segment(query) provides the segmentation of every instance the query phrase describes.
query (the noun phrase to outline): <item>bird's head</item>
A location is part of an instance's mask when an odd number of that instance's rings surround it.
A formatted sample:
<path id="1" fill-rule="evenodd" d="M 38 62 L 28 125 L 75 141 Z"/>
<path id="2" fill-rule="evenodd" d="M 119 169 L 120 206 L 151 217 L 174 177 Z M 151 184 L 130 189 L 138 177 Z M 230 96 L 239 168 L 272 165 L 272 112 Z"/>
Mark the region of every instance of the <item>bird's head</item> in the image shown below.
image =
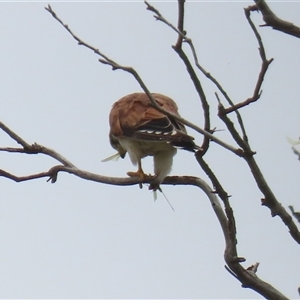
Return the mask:
<path id="1" fill-rule="evenodd" d="M 116 137 L 110 133 L 109 136 L 111 146 L 116 150 L 117 150 L 121 158 L 124 158 L 126 154 L 127 151 L 123 148 Z"/>

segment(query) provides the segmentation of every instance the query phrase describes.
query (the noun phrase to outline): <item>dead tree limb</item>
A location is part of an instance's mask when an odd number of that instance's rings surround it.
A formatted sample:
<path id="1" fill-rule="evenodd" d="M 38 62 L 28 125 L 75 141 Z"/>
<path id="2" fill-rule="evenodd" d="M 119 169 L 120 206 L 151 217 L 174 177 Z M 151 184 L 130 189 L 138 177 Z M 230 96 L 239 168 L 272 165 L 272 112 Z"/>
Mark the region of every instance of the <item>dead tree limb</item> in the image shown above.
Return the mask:
<path id="1" fill-rule="evenodd" d="M 269 26 L 273 28 L 273 29 L 290 35 L 295 37 L 300 38 L 300 27 L 297 26 L 292 23 L 279 18 L 275 14 L 270 8 L 267 4 L 265 0 L 253 0 L 256 4 L 252 6 L 248 7 L 253 11 L 260 11 L 262 15 L 265 22 L 265 24 L 260 27 Z"/>

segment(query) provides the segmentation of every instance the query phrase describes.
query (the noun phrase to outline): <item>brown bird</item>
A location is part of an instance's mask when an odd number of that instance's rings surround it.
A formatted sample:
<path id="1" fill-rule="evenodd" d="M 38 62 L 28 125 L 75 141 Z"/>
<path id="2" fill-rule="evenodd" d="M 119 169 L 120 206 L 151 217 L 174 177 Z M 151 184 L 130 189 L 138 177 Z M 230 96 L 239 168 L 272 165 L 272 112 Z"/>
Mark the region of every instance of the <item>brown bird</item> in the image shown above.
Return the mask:
<path id="1" fill-rule="evenodd" d="M 161 183 L 171 170 L 174 156 L 179 148 L 194 152 L 200 148 L 194 144 L 194 138 L 188 135 L 183 124 L 173 118 L 169 117 L 152 107 L 150 100 L 145 93 L 134 93 L 125 96 L 113 104 L 109 117 L 110 129 L 109 138 L 112 147 L 118 151 L 118 155 L 124 158 L 127 152 L 133 165 L 138 165 L 138 170 L 135 172 L 128 172 L 127 174 L 132 177 L 139 177 L 142 182 L 146 176 L 142 168 L 141 159 L 147 156 L 154 156 L 154 168 L 155 178 L 151 183 L 149 189 L 156 191 Z M 171 98 L 154 92 L 152 95 L 160 106 L 167 111 L 179 116 L 177 105 Z M 105 160 L 104 161 L 111 159 L 116 155 Z"/>

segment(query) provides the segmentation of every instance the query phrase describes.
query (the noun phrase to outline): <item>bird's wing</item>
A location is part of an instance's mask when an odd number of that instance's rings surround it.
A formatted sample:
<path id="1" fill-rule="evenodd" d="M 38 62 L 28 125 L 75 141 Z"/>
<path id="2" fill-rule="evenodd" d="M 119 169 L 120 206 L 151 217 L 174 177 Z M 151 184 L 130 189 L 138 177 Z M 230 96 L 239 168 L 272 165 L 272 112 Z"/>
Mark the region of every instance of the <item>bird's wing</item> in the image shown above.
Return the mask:
<path id="1" fill-rule="evenodd" d="M 151 106 L 151 103 L 147 95 L 143 93 L 133 93 L 122 98 L 114 104 L 110 114 L 110 118 L 111 134 L 117 137 L 126 137 L 139 140 L 159 141 L 163 141 L 171 143 L 175 146 L 182 147 L 188 149 L 194 147 L 193 138 L 187 134 L 184 125 L 160 112 Z M 169 97 L 159 94 L 154 93 L 153 95 L 159 105 L 166 110 L 171 112 L 179 116 L 176 103 Z M 192 143 L 191 146 L 187 144 Z"/>

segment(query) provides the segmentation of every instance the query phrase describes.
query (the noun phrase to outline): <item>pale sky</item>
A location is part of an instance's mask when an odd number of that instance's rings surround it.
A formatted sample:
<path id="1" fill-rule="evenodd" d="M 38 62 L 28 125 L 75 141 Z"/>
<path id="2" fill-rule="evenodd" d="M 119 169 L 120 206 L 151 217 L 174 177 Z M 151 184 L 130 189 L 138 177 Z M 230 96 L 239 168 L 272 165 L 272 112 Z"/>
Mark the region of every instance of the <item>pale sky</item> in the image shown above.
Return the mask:
<path id="1" fill-rule="evenodd" d="M 43 179 L 20 183 L 0 178 L 0 298 L 135 298 L 262 299 L 259 294 L 241 287 L 239 282 L 224 269 L 224 240 L 220 225 L 205 194 L 197 188 L 188 186 L 163 186 L 163 190 L 174 208 L 174 213 L 162 195 L 154 202 L 152 193 L 144 186 L 119 187 L 86 181 L 69 174 L 59 174 L 57 183 L 52 184 Z M 136 169 L 127 157 L 116 162 L 101 163 L 101 160 L 113 154 L 108 138 L 108 115 L 112 104 L 124 95 L 142 90 L 132 76 L 122 71 L 115 71 L 97 61 L 98 57 L 91 51 L 77 44 L 67 32 L 44 8 L 47 2 L 0 2 L 0 60 L 1 78 L 0 101 L 0 119 L 30 144 L 34 142 L 56 150 L 79 168 L 102 175 L 121 177 Z M 183 117 L 203 127 L 203 115 L 200 102 L 183 64 L 171 47 L 177 39 L 176 34 L 164 24 L 155 20 L 142 1 L 120 2 L 101 1 L 90 3 L 59 2 L 49 2 L 53 9 L 78 36 L 121 64 L 134 67 L 139 73 L 150 90 L 167 95 L 176 101 Z M 300 88 L 300 40 L 262 26 L 259 30 L 262 36 L 268 58 L 274 58 L 264 82 L 262 98 L 257 102 L 241 110 L 251 146 L 257 153 L 255 157 L 267 181 L 280 202 L 286 208 L 291 204 L 300 212 L 300 165 L 286 140 L 286 136 L 297 139 L 300 134 L 299 102 Z M 229 194 L 237 223 L 238 255 L 246 258 L 245 268 L 259 261 L 258 276 L 271 284 L 289 298 L 298 298 L 297 289 L 300 284 L 299 247 L 289 234 L 287 229 L 278 217 L 272 218 L 269 210 L 261 205 L 262 194 L 258 191 L 249 169 L 244 161 L 216 144 L 212 144 L 206 159 Z M 241 102 L 252 95 L 260 67 L 257 41 L 244 16 L 244 6 L 253 5 L 253 1 L 195 2 L 187 1 L 185 28 L 195 44 L 200 63 L 217 78 L 235 102 Z M 26 175 L 45 171 L 59 163 L 46 156 L 0 153 L 1 168 L 18 175 Z M 236 146 L 217 114 L 216 87 L 199 73 L 200 78 L 210 104 L 212 127 L 222 130 L 215 134 L 221 139 Z M 177 151 L 171 175 L 191 175 L 200 177 L 210 183 L 190 152 Z M 300 25 L 299 3 L 273 3 L 269 5 L 279 16 Z M 177 23 L 177 3 L 172 1 L 151 2 L 170 22 Z M 0 132 L 0 147 L 19 146 L 4 133 Z M 142 160 L 145 172 L 152 173 L 152 157 Z M 202 141 L 202 135 L 188 129 L 199 145 Z M 263 22 L 260 14 L 254 13 L 253 18 L 257 26 Z"/>

